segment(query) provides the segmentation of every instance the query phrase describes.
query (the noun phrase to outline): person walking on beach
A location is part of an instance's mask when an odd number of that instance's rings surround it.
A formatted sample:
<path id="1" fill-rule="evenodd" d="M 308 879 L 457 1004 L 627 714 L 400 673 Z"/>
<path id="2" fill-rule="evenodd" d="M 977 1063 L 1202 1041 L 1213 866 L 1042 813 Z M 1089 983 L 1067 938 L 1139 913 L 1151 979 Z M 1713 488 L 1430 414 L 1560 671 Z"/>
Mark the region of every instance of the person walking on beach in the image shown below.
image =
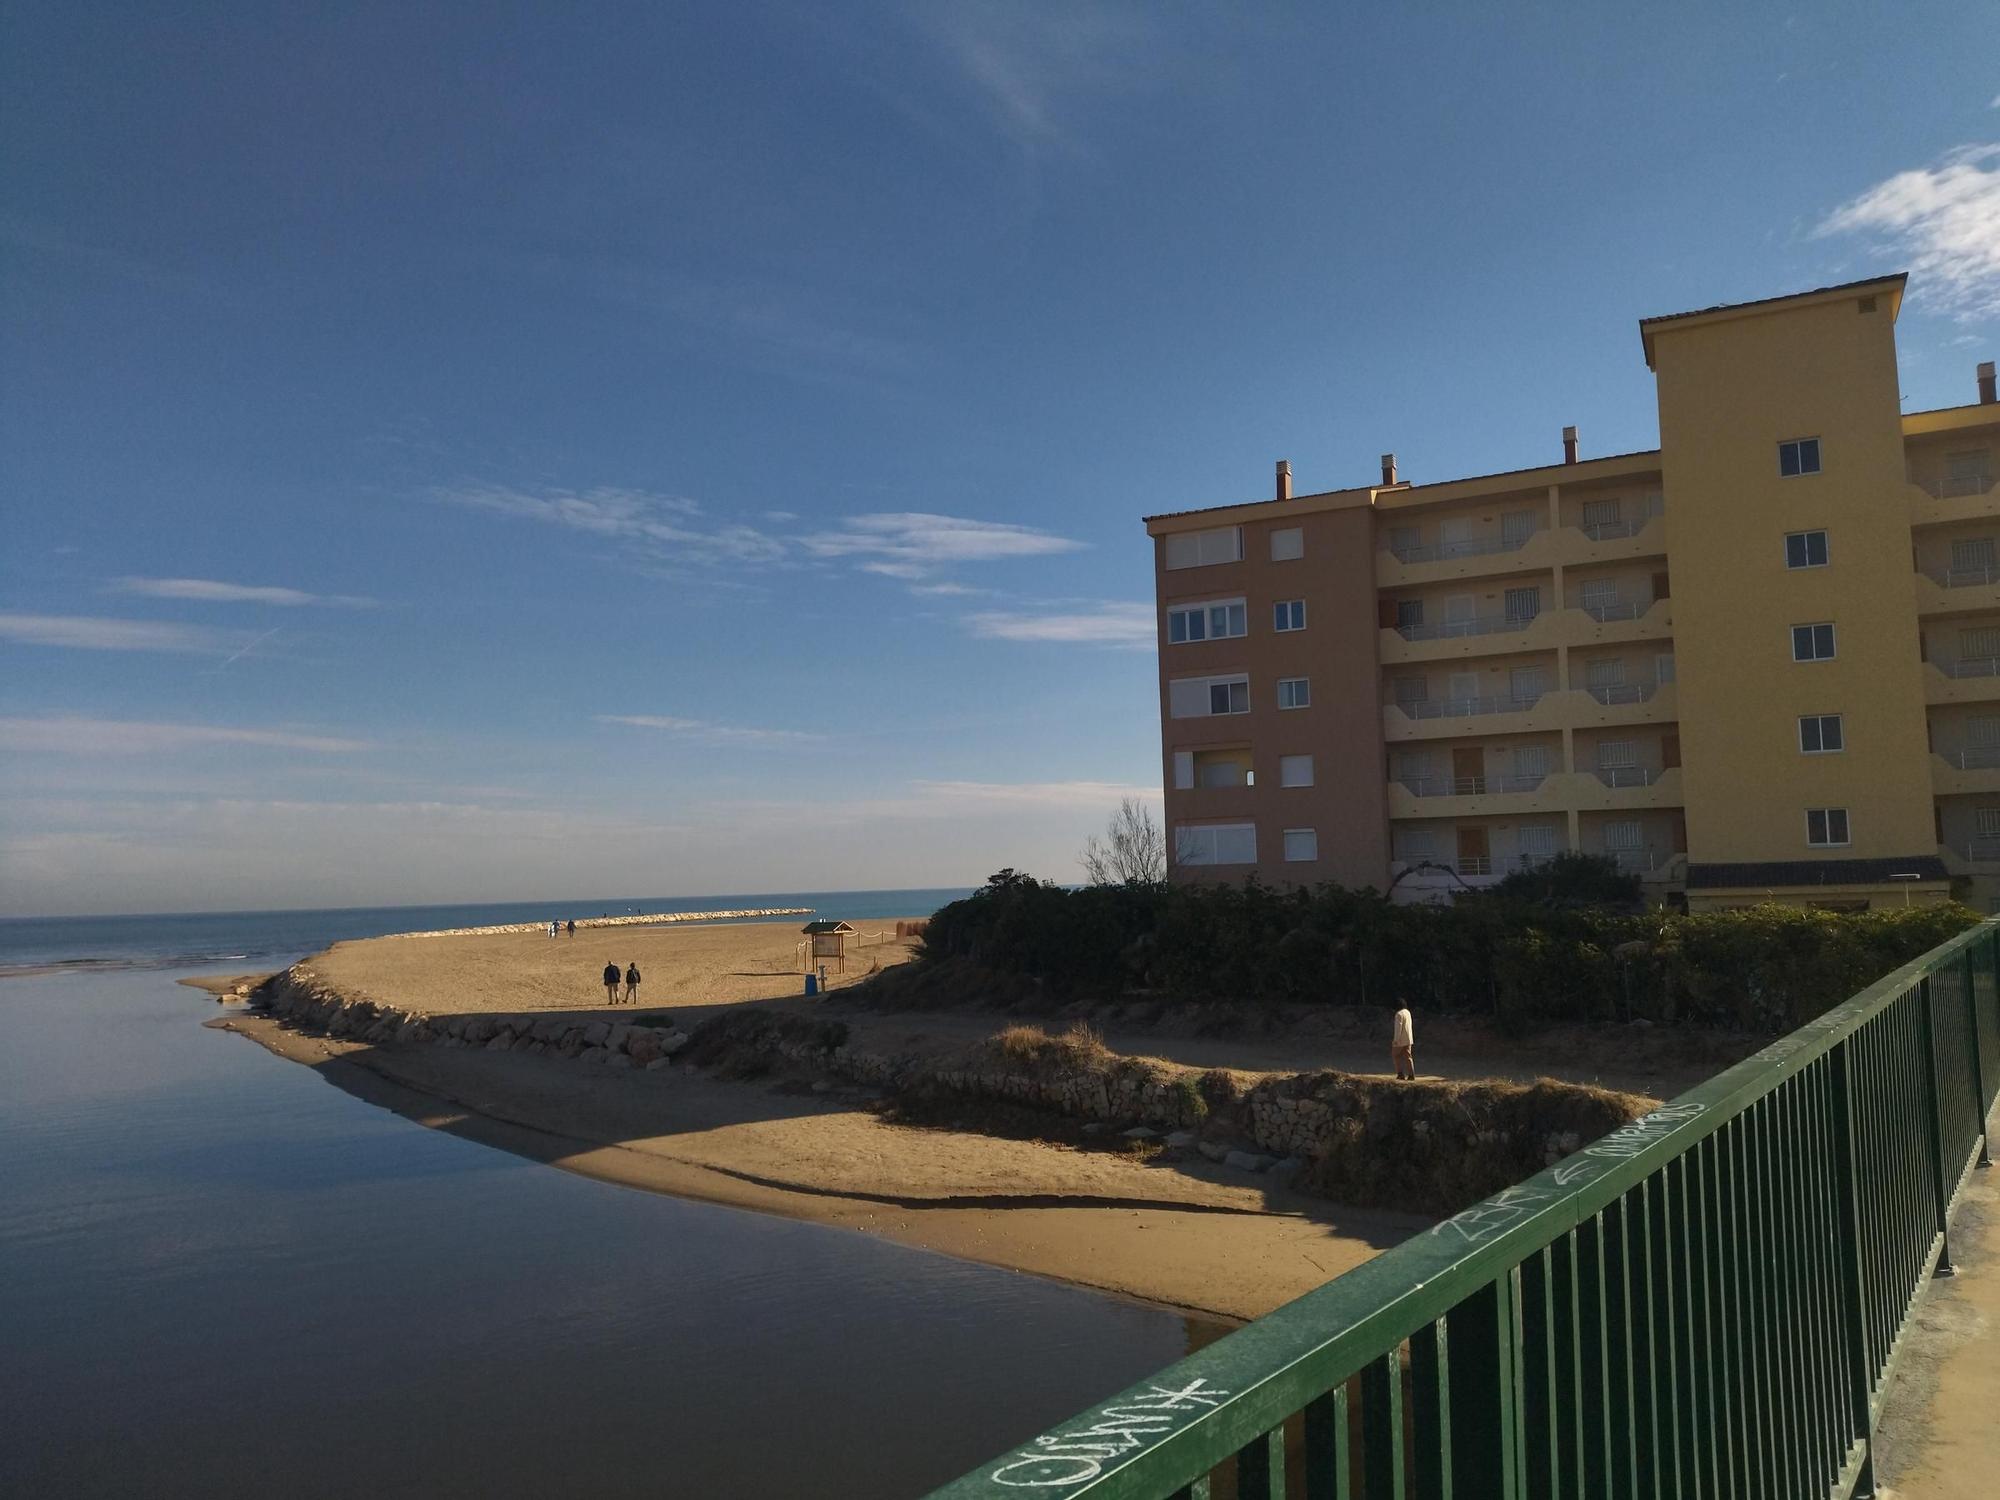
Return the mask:
<path id="1" fill-rule="evenodd" d="M 1402 1005 L 1394 1014 L 1392 1036 L 1392 1057 L 1396 1079 L 1413 1081 L 1417 1078 L 1413 1058 L 1413 1018 L 1407 1005 Z"/>
<path id="2" fill-rule="evenodd" d="M 573 938 L 576 931 L 575 919 L 568 919 L 566 926 L 566 935 Z"/>
<path id="3" fill-rule="evenodd" d="M 627 1004 L 636 1003 L 636 997 L 641 981 L 640 973 L 635 962 L 628 965 L 624 975 L 625 989 L 624 999 Z"/>
<path id="4" fill-rule="evenodd" d="M 607 1003 L 614 1005 L 618 1003 L 618 989 L 620 982 L 620 971 L 615 962 L 608 962 L 601 977 L 607 993 Z"/>

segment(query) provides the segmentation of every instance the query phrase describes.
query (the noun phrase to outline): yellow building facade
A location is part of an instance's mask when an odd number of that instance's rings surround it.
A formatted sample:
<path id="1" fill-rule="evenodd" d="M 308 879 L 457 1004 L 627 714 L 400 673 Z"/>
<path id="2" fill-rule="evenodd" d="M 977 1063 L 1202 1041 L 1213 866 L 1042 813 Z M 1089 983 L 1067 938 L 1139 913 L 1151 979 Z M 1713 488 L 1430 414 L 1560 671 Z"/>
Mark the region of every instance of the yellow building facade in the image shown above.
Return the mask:
<path id="1" fill-rule="evenodd" d="M 1159 611 L 1163 771 L 1173 877 L 1385 886 L 1399 899 L 1444 899 L 1571 849 L 1606 856 L 1640 876 L 1651 894 L 1699 908 L 1770 900 L 1836 906 L 2000 897 L 2000 416 L 1990 363 L 1978 367 L 1975 402 L 1916 415 L 1901 412 L 1894 337 L 1903 276 L 1641 321 L 1644 354 L 1658 381 L 1659 449 L 1585 460 L 1568 428 L 1559 465 L 1417 486 L 1384 454 L 1380 484 L 1296 497 L 1283 463 L 1270 501 L 1151 517 Z"/>

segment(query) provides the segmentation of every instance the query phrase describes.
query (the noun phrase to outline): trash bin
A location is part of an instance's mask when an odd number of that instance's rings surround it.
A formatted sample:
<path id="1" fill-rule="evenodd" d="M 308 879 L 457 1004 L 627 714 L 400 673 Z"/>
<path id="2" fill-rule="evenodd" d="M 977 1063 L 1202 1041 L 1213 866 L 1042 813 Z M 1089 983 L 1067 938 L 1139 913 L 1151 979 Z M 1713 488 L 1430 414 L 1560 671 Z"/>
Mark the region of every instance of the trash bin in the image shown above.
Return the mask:
<path id="1" fill-rule="evenodd" d="M 817 977 L 811 973 L 807 973 L 804 980 L 804 994 L 808 997 L 814 997 L 818 992 L 818 984 Z"/>

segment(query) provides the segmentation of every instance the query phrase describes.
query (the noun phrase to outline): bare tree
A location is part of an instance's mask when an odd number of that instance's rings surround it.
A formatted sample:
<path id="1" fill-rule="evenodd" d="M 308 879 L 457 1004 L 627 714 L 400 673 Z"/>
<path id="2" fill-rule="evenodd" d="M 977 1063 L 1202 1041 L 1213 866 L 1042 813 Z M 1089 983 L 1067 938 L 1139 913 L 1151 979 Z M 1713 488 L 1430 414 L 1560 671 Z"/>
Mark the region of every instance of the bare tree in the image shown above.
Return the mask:
<path id="1" fill-rule="evenodd" d="M 1163 832 L 1146 805 L 1136 798 L 1125 798 L 1111 818 L 1104 836 L 1091 835 L 1079 856 L 1089 884 L 1160 884 L 1166 879 L 1166 858 Z"/>

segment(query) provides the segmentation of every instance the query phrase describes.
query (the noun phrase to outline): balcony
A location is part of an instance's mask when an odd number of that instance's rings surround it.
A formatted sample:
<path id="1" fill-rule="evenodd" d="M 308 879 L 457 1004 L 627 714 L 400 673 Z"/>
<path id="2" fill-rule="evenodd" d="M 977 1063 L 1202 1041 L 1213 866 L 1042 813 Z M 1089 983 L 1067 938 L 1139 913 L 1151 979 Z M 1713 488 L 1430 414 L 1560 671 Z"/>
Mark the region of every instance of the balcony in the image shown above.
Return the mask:
<path id="1" fill-rule="evenodd" d="M 1981 836 L 1976 835 L 1959 844 L 1940 844 L 1939 853 L 1950 874 L 1966 876 L 1989 876 L 2000 875 L 2000 836 L 1991 835 Z"/>
<path id="2" fill-rule="evenodd" d="M 1638 536 L 1650 526 L 1653 520 L 1664 514 L 1663 496 L 1655 494 L 1643 497 L 1636 505 L 1621 507 L 1621 517 L 1615 520 L 1578 523 L 1574 529 L 1582 533 L 1587 540 L 1597 543 L 1624 540 Z"/>
<path id="3" fill-rule="evenodd" d="M 2000 608 L 2000 565 L 1989 564 L 1952 568 L 1920 568 L 1916 578 L 1917 604 L 1920 615 L 1990 611 Z"/>
<path id="4" fill-rule="evenodd" d="M 1385 705 L 1383 738 L 1392 741 L 1443 739 L 1474 733 L 1486 736 L 1547 731 L 1565 727 L 1586 728 L 1672 722 L 1678 718 L 1676 683 L 1666 682 L 1549 691 L 1529 700 L 1509 696 L 1450 698 Z M 1993 679 L 1993 696 L 2000 696 L 2000 676 Z M 1476 718 L 1481 722 L 1472 726 L 1464 721 Z"/>
<path id="5" fill-rule="evenodd" d="M 1671 600 L 1655 597 L 1649 588 L 1607 592 L 1579 588 L 1568 590 L 1564 606 L 1587 623 L 1566 633 L 1567 643 L 1572 645 L 1657 639 L 1671 636 Z"/>
<path id="6" fill-rule="evenodd" d="M 1925 480 L 1910 478 L 1906 492 L 1910 524 L 1915 528 L 2000 516 L 2000 487 L 1992 475 Z"/>
<path id="7" fill-rule="evenodd" d="M 1657 783 L 1666 772 L 1646 767 L 1628 766 L 1624 767 L 1599 767 L 1593 774 L 1600 783 L 1609 788 L 1648 787 Z"/>
<path id="8" fill-rule="evenodd" d="M 1518 699 L 1510 696 L 1490 697 L 1467 697 L 1417 700 L 1399 703 L 1394 706 L 1409 719 L 1418 720 L 1445 718 L 1459 718 L 1506 713 L 1524 713 L 1533 709 L 1547 694 L 1534 698 Z"/>
<path id="9" fill-rule="evenodd" d="M 2000 698 L 2000 657 L 1973 657 L 1957 659 L 1931 659 L 1925 680 L 1927 704 L 1942 704 L 1989 701 Z"/>
<path id="10" fill-rule="evenodd" d="M 1562 806 L 1557 786 L 1563 778 L 1557 775 L 1401 776 L 1388 783 L 1388 812 L 1391 819 L 1467 818 L 1557 810 Z"/>
<path id="11" fill-rule="evenodd" d="M 1450 777 L 1434 777 L 1424 776 L 1399 778 L 1399 782 L 1413 797 L 1468 796 L 1532 792 L 1540 788 L 1548 779 L 1547 774 L 1525 775 Z"/>
<path id="12" fill-rule="evenodd" d="M 1475 558 L 1520 551 L 1541 529 L 1537 527 L 1519 535 L 1453 540 L 1433 544 L 1385 548 L 1396 561 L 1404 565 Z"/>
<path id="13" fill-rule="evenodd" d="M 1395 627 L 1395 633 L 1407 642 L 1455 639 L 1527 630 L 1539 616 L 1539 611 L 1533 614 L 1482 616 L 1417 625 Z"/>
<path id="14" fill-rule="evenodd" d="M 1381 587 L 1408 587 L 1550 570 L 1552 566 L 1552 536 L 1539 520 L 1546 507 L 1537 506 L 1537 526 L 1524 532 L 1506 532 L 1496 527 L 1479 536 L 1399 546 L 1384 542 L 1376 553 L 1375 578 Z"/>
<path id="15" fill-rule="evenodd" d="M 1933 752 L 1933 789 L 1936 796 L 2000 792 L 2000 747 L 1967 747 Z"/>

